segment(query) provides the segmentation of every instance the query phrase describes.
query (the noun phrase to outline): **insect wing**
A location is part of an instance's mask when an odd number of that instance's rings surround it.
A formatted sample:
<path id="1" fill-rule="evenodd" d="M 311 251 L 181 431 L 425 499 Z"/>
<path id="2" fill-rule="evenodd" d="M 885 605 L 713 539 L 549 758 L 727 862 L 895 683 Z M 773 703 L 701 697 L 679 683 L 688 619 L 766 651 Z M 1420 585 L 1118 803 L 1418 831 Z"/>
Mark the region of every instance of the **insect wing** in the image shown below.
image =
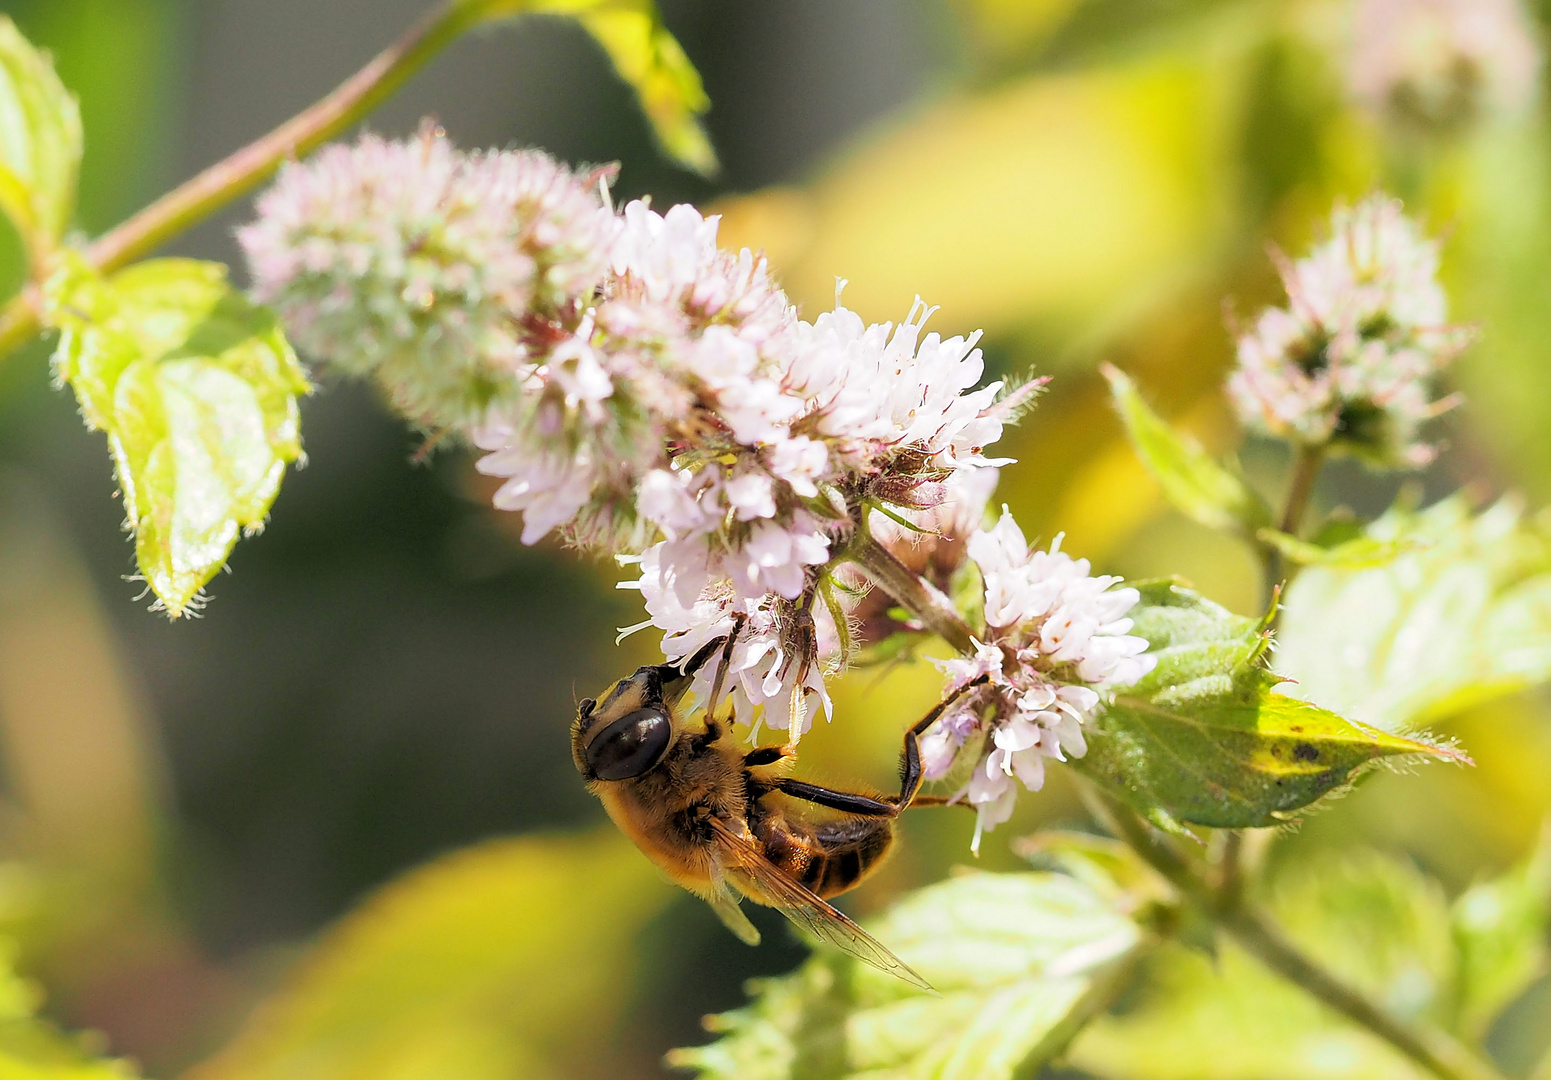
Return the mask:
<path id="1" fill-rule="evenodd" d="M 766 859 L 752 839 L 735 831 L 723 821 L 713 818 L 712 825 L 722 850 L 728 857 L 730 867 L 747 875 L 783 915 L 818 938 L 870 965 L 928 992 L 936 992 L 926 980 L 848 917 Z"/>

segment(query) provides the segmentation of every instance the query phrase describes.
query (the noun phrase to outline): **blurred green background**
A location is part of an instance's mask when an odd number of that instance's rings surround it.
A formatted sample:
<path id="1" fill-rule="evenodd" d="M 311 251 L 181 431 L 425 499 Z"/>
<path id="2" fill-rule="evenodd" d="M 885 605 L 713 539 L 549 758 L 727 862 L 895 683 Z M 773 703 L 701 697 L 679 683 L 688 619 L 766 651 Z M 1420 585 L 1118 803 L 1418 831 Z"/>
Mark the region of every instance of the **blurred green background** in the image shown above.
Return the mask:
<path id="1" fill-rule="evenodd" d="M 264 535 L 241 543 L 203 618 L 173 624 L 144 610 L 101 436 L 84 431 L 69 395 L 52 390 L 41 344 L 0 363 L 0 915 L 22 942 L 22 968 L 47 988 L 50 1014 L 161 1076 L 238 1077 L 655 1076 L 667 1048 L 700 1041 L 699 1016 L 734 1005 L 748 976 L 789 970 L 804 953 L 772 916 L 761 949 L 742 947 L 699 902 L 660 882 L 577 782 L 565 744 L 574 701 L 657 654 L 646 634 L 614 646 L 614 629 L 640 617 L 614 567 L 516 543 L 516 518 L 488 508 L 489 487 L 457 452 L 415 465 L 416 440 L 359 386 L 325 386 L 302 406 L 308 464 L 288 477 Z M 713 183 L 675 169 L 657 154 L 635 104 L 586 35 L 562 20 L 523 20 L 458 42 L 373 117 L 371 128 L 400 136 L 434 115 L 460 146 L 538 145 L 570 161 L 621 161 L 620 193 L 721 209 L 725 242 L 763 247 L 806 313 L 825 310 L 842 275 L 848 304 L 874 320 L 902 317 L 916 293 L 941 306 L 932 326 L 949 334 L 983 327 L 992 371 L 1054 374 L 1053 388 L 1010 440 L 1001 497 L 1028 530 L 1127 577 L 1178 573 L 1239 612 L 1260 606 L 1258 571 L 1247 552 L 1170 511 L 1123 441 L 1095 367 L 1107 359 L 1133 372 L 1158 407 L 1220 451 L 1238 440 L 1219 388 L 1232 354 L 1223 301 L 1242 318 L 1280 297 L 1266 244 L 1297 252 L 1317 233 L 1332 201 L 1386 186 L 1445 238 L 1444 273 L 1458 317 L 1482 333 L 1451 376 L 1469 402 L 1438 425 L 1447 450 L 1419 480 L 1431 498 L 1470 481 L 1485 495 L 1519 489 L 1538 507 L 1551 493 L 1551 130 L 1545 105 L 1440 132 L 1392 129 L 1352 105 L 1342 87 L 1348 4 L 1241 0 L 791 0 L 775 4 L 672 0 L 663 14 L 705 79 L 723 174 Z M 370 57 L 424 9 L 421 0 L 7 0 L 0 3 L 80 96 L 86 136 L 80 227 L 92 235 L 313 100 Z M 1365 842 L 1408 854 L 1454 888 L 1521 855 L 1551 808 L 1551 699 L 1526 693 L 1449 722 L 1478 767 L 1380 775 L 1276 843 L 1279 857 Z M 933 700 L 939 676 L 925 666 L 852 672 L 837 692 L 837 721 L 803 740 L 804 775 L 887 785 L 902 728 Z M 924 813 L 908 821 L 899 855 L 848 903 L 862 913 L 968 859 L 968 816 Z M 1013 867 L 1005 839 L 1082 813 L 1062 775 L 987 843 L 983 865 Z M 1341 463 L 1326 475 L 1319 501 L 1373 515 L 1401 483 Z M 181 238 L 171 252 L 231 261 L 246 201 Z M 1271 444 L 1248 443 L 1242 459 L 1273 498 L 1285 463 Z M 377 894 L 373 891 L 422 863 L 482 843 Z M 330 1048 L 301 1062 L 302 1031 Z"/>

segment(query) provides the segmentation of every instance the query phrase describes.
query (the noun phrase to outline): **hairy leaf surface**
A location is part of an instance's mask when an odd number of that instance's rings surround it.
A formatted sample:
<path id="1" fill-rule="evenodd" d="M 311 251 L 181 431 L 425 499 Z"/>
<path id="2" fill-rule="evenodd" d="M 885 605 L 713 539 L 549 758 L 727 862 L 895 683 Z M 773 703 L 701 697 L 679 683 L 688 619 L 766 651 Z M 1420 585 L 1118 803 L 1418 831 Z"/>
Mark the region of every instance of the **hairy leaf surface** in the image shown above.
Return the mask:
<path id="1" fill-rule="evenodd" d="M 910 896 L 868 927 L 892 950 L 934 984 L 941 996 L 931 996 L 833 951 L 822 951 L 791 976 L 759 981 L 751 1005 L 709 1020 L 708 1026 L 723 1037 L 707 1046 L 677 1051 L 669 1060 L 710 1080 L 878 1080 L 888 1077 L 930 1077 L 936 1080 L 996 1080 L 1029 1075 L 1064 1048 L 1083 1021 L 1109 1003 L 1146 940 L 1138 926 L 1085 884 L 1056 874 L 973 874 L 937 884 Z"/>
<path id="2" fill-rule="evenodd" d="M 1297 578 L 1288 592 L 1276 655 L 1277 668 L 1295 681 L 1280 689 L 1390 732 L 1403 732 L 1468 704 L 1546 680 L 1551 674 L 1551 534 L 1543 522 L 1526 522 L 1516 504 L 1505 499 L 1477 516 L 1462 497 L 1449 498 L 1421 512 L 1398 506 L 1369 527 L 1370 539 L 1408 545 L 1390 561 L 1370 569 L 1312 565 Z"/>
<path id="3" fill-rule="evenodd" d="M 260 527 L 280 486 L 286 465 L 301 455 L 297 396 L 309 390 L 306 378 L 273 313 L 252 304 L 230 286 L 222 265 L 174 258 L 139 263 L 105 280 L 76 257 L 49 283 L 48 319 L 61 333 L 54 360 L 59 377 L 73 387 L 88 425 L 107 434 L 142 575 L 172 615 L 182 614 L 226 559 L 242 530 Z"/>
<path id="4" fill-rule="evenodd" d="M 1112 365 L 1105 365 L 1103 371 L 1111 386 L 1114 402 L 1138 456 L 1163 489 L 1167 498 L 1182 513 L 1206 527 L 1251 535 L 1270 522 L 1270 509 L 1236 471 L 1218 462 L 1194 439 L 1176 430 L 1147 405 L 1131 379 Z"/>
<path id="5" fill-rule="evenodd" d="M 1112 703 L 1087 727 L 1088 752 L 1072 764 L 1166 828 L 1185 822 L 1217 827 L 1254 827 L 1274 825 L 1351 780 L 1361 770 L 1381 758 L 1399 755 L 1448 756 L 1446 750 L 1352 722 L 1333 712 L 1276 692 L 1280 679 L 1265 668 L 1263 656 L 1267 642 L 1264 623 L 1236 616 L 1185 588 L 1168 582 L 1142 583 L 1133 632 L 1147 639 L 1159 662 L 1146 678 L 1117 692 Z"/>
<path id="6" fill-rule="evenodd" d="M 63 234 L 75 209 L 77 175 L 82 151 L 82 132 L 77 102 L 59 80 L 47 55 L 33 47 L 21 34 L 9 17 L 0 15 L 0 209 L 11 218 L 35 257 L 50 248 Z"/>

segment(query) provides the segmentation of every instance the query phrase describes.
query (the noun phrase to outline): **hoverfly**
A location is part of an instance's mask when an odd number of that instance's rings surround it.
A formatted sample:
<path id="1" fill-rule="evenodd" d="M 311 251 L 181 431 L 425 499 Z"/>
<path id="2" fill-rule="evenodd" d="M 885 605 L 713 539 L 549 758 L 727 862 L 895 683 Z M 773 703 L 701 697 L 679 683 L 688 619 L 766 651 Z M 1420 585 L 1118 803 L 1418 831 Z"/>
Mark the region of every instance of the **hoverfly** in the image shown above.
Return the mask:
<path id="1" fill-rule="evenodd" d="M 573 761 L 616 825 L 675 882 L 705 899 L 727 927 L 746 944 L 757 945 L 761 936 L 740 908 L 740 897 L 775 908 L 813 935 L 890 974 L 929 991 L 929 983 L 825 899 L 850 890 L 875 869 L 893 844 L 895 819 L 906 807 L 945 804 L 941 797 L 918 795 L 923 779 L 917 740 L 954 700 L 943 701 L 904 734 L 899 795 L 881 797 L 826 788 L 779 774 L 779 768 L 794 752 L 788 745 L 741 749 L 712 711 L 733 644 L 730 637 L 717 638 L 682 662 L 643 667 L 609 687 L 598 699 L 581 700 L 572 730 Z M 698 670 L 720 652 L 721 666 L 702 724 L 691 725 L 678 709 Z M 828 809 L 815 815 L 811 805 Z"/>

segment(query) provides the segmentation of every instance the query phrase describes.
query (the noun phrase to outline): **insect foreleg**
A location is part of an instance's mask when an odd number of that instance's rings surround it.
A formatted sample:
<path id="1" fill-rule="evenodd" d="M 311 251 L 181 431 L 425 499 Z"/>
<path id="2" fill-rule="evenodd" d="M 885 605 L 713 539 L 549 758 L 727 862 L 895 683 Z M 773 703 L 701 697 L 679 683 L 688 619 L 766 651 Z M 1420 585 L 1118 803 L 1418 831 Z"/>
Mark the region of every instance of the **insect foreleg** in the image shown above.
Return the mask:
<path id="1" fill-rule="evenodd" d="M 957 692 L 942 700 L 905 733 L 900 765 L 901 788 L 898 796 L 890 800 L 896 807 L 905 808 L 914 804 L 924 779 L 920 758 L 919 743 L 920 736 L 942 717 L 945 711 L 969 690 L 985 684 L 989 677 L 981 675 L 967 684 Z"/>
<path id="2" fill-rule="evenodd" d="M 788 746 L 768 746 L 754 749 L 744 756 L 743 763 L 746 767 L 755 767 L 773 764 L 794 755 Z"/>
<path id="3" fill-rule="evenodd" d="M 707 716 L 713 716 L 723 688 L 726 676 L 729 670 L 733 651 L 738 637 L 742 630 L 746 619 L 744 615 L 740 614 L 735 617 L 733 628 L 726 636 L 720 651 L 721 653 L 707 704 Z"/>

